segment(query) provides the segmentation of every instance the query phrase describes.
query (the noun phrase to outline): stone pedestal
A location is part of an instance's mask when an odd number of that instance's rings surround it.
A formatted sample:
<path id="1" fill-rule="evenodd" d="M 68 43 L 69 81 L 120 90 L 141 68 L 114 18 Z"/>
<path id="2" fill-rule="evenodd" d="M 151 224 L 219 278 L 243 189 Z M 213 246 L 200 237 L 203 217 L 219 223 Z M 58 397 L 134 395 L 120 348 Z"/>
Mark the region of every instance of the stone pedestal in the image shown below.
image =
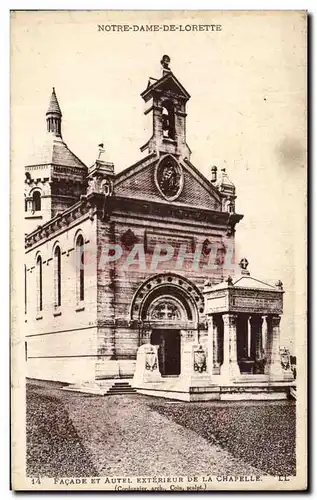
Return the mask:
<path id="1" fill-rule="evenodd" d="M 223 314 L 224 330 L 224 357 L 223 362 L 220 373 L 221 377 L 229 381 L 234 379 L 240 376 L 240 370 L 237 361 L 237 341 L 236 328 L 237 314 Z"/>
<path id="2" fill-rule="evenodd" d="M 136 367 L 133 379 L 133 386 L 138 387 L 142 386 L 144 384 L 161 382 L 162 380 L 161 374 L 159 370 L 158 357 L 158 346 L 147 343 L 140 346 L 137 353 Z"/>
<path id="3" fill-rule="evenodd" d="M 208 371 L 207 360 L 207 353 L 205 349 L 201 344 L 197 343 L 191 343 L 191 342 L 184 345 L 182 355 L 182 371 L 180 377 L 180 383 L 183 387 L 198 386 L 201 384 L 205 385 L 211 381 L 211 376 Z"/>
<path id="4" fill-rule="evenodd" d="M 282 371 L 283 375 L 283 379 L 286 381 L 290 381 L 294 380 L 293 371 L 292 373 L 290 355 L 289 349 L 285 348 L 280 348 L 280 358 Z"/>

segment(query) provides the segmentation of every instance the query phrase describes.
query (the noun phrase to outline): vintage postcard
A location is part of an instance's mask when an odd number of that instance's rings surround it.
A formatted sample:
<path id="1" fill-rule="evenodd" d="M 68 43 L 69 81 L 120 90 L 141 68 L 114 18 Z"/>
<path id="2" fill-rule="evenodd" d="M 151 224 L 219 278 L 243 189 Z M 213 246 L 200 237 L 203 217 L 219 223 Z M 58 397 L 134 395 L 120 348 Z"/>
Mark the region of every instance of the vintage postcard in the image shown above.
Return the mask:
<path id="1" fill-rule="evenodd" d="M 115 491 L 302 490 L 307 488 L 306 232 L 307 156 L 307 15 L 305 11 L 11 11 L 11 104 L 12 406 L 12 489 L 17 490 L 111 490 Z"/>

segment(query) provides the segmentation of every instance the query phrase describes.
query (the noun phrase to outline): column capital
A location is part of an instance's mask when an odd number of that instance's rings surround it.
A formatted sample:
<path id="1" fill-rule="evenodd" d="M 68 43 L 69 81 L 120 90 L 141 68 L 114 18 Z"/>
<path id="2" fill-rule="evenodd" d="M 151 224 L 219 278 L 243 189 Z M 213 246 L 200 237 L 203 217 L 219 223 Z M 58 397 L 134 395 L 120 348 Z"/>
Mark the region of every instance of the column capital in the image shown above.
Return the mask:
<path id="1" fill-rule="evenodd" d="M 234 313 L 223 313 L 222 316 L 224 323 L 229 324 L 235 324 L 238 317 L 238 314 Z"/>
<path id="2" fill-rule="evenodd" d="M 224 351 L 223 363 L 220 371 L 222 376 L 227 379 L 230 380 L 234 379 L 240 375 L 240 370 L 237 361 L 237 319 L 238 315 L 233 313 L 226 313 L 222 315 L 224 326 L 224 337 L 223 341 L 224 343 L 223 347 Z"/>
<path id="3" fill-rule="evenodd" d="M 213 314 L 208 314 L 207 317 L 206 321 L 208 325 L 208 326 L 212 326 L 214 323 L 214 318 Z"/>

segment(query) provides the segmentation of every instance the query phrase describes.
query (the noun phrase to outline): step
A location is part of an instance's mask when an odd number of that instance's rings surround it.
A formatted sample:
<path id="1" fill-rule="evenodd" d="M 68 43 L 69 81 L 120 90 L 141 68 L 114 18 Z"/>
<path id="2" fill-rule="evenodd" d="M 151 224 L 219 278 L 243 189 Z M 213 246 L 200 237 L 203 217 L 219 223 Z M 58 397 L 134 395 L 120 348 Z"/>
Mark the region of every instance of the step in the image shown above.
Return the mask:
<path id="1" fill-rule="evenodd" d="M 108 390 L 113 391 L 117 391 L 115 392 L 124 391 L 133 391 L 134 389 L 130 387 L 127 387 L 121 388 L 112 387 L 107 390 L 110 391 Z"/>
<path id="2" fill-rule="evenodd" d="M 107 396 L 112 395 L 116 395 L 133 394 L 137 394 L 136 391 L 126 391 L 118 392 L 108 391 L 107 394 Z"/>
<path id="3" fill-rule="evenodd" d="M 135 390 L 131 389 L 123 389 L 118 391 L 118 390 L 113 389 L 109 389 L 108 392 L 108 393 L 111 392 L 116 392 L 120 394 L 122 393 L 120 392 L 136 392 Z"/>

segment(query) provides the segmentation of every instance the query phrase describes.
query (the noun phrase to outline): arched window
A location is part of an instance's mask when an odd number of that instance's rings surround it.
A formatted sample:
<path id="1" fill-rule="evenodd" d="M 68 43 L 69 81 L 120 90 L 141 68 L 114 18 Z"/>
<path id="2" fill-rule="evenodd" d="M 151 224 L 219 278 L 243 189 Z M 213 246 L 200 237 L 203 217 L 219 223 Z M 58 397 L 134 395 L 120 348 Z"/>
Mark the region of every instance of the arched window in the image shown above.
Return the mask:
<path id="1" fill-rule="evenodd" d="M 43 289 L 42 268 L 42 259 L 40 255 L 37 258 L 36 264 L 37 278 L 37 311 L 42 311 L 43 309 Z"/>
<path id="2" fill-rule="evenodd" d="M 57 307 L 61 306 L 61 251 L 59 246 L 58 245 L 55 249 L 54 254 L 54 279 L 55 301 L 55 307 Z"/>
<path id="3" fill-rule="evenodd" d="M 171 139 L 175 139 L 175 119 L 174 108 L 173 103 L 169 101 L 165 101 L 163 106 L 162 109 L 162 124 L 163 136 Z"/>
<path id="4" fill-rule="evenodd" d="M 41 193 L 38 191 L 34 191 L 33 194 L 33 211 L 41 211 Z"/>
<path id="5" fill-rule="evenodd" d="M 84 300 L 84 264 L 83 260 L 84 254 L 84 240 L 82 235 L 78 235 L 76 242 L 76 288 L 77 302 Z"/>

